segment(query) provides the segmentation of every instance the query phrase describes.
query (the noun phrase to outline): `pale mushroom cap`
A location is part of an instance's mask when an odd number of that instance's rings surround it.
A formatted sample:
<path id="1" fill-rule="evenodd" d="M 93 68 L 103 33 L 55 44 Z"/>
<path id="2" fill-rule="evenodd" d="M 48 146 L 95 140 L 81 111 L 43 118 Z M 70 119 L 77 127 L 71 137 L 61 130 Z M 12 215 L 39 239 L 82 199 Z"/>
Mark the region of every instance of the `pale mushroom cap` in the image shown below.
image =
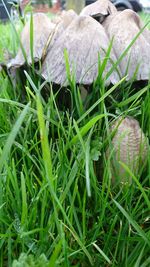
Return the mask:
<path id="1" fill-rule="evenodd" d="M 117 10 L 115 6 L 108 0 L 99 0 L 95 2 L 89 5 L 88 5 L 84 8 L 83 9 L 80 14 L 81 15 L 86 15 L 94 17 L 100 17 L 102 15 L 106 16 L 110 14 L 112 14 L 116 12 L 117 12 Z"/>
<path id="2" fill-rule="evenodd" d="M 114 136 L 111 143 L 111 147 L 109 147 L 106 153 L 107 157 L 111 155 L 111 163 L 112 175 L 112 179 L 114 183 L 118 180 L 123 183 L 127 182 L 131 183 L 132 179 L 128 173 L 119 163 L 120 162 L 124 163 L 130 170 L 134 175 L 138 175 L 138 174 L 144 163 L 146 163 L 148 155 L 148 140 L 145 136 L 139 125 L 138 121 L 133 118 L 129 117 L 126 118 L 122 120 L 122 118 L 117 119 L 111 126 L 110 131 L 111 133 L 114 132 Z"/>
<path id="3" fill-rule="evenodd" d="M 43 50 L 48 40 L 49 36 L 53 30 L 55 26 L 45 14 L 41 13 L 37 13 L 33 15 L 33 57 L 35 62 L 40 60 L 42 56 Z M 30 20 L 29 20 L 23 29 L 21 36 L 21 42 L 25 51 L 27 59 L 27 63 L 30 64 L 32 63 L 30 47 Z M 15 58 L 10 61 L 8 65 L 8 68 L 14 67 L 18 67 L 24 64 L 25 63 L 25 59 L 23 54 L 21 48 L 20 48 Z"/>
<path id="4" fill-rule="evenodd" d="M 142 24 L 140 18 L 134 11 L 130 10 L 125 10 L 114 15 L 113 15 L 106 18 L 103 24 L 106 31 L 110 39 L 114 38 L 113 43 L 113 48 L 118 59 L 134 38 L 139 32 L 142 28 Z M 127 79 L 131 79 L 137 70 L 136 80 L 148 80 L 150 76 L 150 31 L 146 28 L 140 35 L 130 49 L 127 54 L 122 60 L 119 65 L 123 76 L 126 76 L 126 70 L 128 75 Z"/>
<path id="5" fill-rule="evenodd" d="M 57 39 L 62 35 L 67 28 L 72 22 L 72 21 L 78 17 L 78 15 L 73 10 L 69 10 L 67 11 L 63 11 L 57 22 L 56 24 L 55 22 L 55 27 L 53 31 L 51 33 L 48 46 L 47 48 L 47 52 L 49 51 L 54 44 Z"/>
<path id="6" fill-rule="evenodd" d="M 73 20 L 74 19 L 78 16 L 76 12 L 75 11 L 71 9 L 71 10 L 66 11 L 62 11 L 61 15 L 59 16 L 55 22 L 55 24 L 61 23 L 61 21 L 65 30 Z"/>
<path id="7" fill-rule="evenodd" d="M 101 61 L 103 61 L 105 54 L 104 50 L 107 51 L 109 45 L 109 41 L 104 29 L 102 25 L 89 16 L 80 16 L 75 19 L 72 22 L 60 37 L 56 41 L 49 51 L 43 63 L 42 70 L 42 76 L 47 80 L 49 80 L 57 84 L 66 85 L 66 69 L 64 55 L 65 48 L 67 51 L 70 65 L 70 69 L 71 73 L 75 73 L 76 82 L 83 84 L 92 84 L 97 77 L 98 73 L 98 54 L 100 54 Z M 109 84 L 110 82 L 114 84 L 119 80 L 118 74 L 114 72 L 109 78 L 107 82 Z M 112 66 L 109 60 L 105 70 L 105 75 Z M 112 49 L 111 58 L 114 62 L 116 59 Z"/>

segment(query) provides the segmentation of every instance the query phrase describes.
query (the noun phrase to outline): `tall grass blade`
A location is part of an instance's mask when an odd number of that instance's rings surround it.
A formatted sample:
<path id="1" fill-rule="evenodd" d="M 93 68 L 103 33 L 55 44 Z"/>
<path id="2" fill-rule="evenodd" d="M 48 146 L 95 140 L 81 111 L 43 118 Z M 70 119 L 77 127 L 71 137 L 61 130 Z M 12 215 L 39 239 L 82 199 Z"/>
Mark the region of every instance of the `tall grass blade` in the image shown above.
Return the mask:
<path id="1" fill-rule="evenodd" d="M 33 52 L 34 48 L 34 31 L 33 26 L 34 28 L 33 21 L 33 15 L 31 12 L 30 21 L 30 51 L 32 66 L 34 70 L 34 50 Z"/>
<path id="2" fill-rule="evenodd" d="M 40 97 L 41 96 L 37 95 L 37 109 L 38 117 L 40 132 L 40 136 L 42 148 L 43 157 L 46 173 L 49 180 L 49 182 L 52 188 L 53 188 L 53 178 L 52 167 L 52 163 L 50 151 L 50 148 L 48 140 L 47 130 L 45 126 L 43 111 L 43 108 L 41 102 Z"/>
<path id="3" fill-rule="evenodd" d="M 90 147 L 91 137 L 93 133 L 93 128 L 92 128 L 89 134 L 87 141 L 85 145 L 85 171 L 86 181 L 87 193 L 88 197 L 91 197 L 91 188 L 90 183 L 91 185 L 90 180 Z"/>
<path id="4" fill-rule="evenodd" d="M 105 117 L 105 114 L 100 114 L 102 115 L 98 115 L 91 119 L 90 120 L 89 122 L 80 129 L 79 130 L 81 136 L 84 137 L 93 126 L 101 119 Z M 79 135 L 75 135 L 70 142 L 70 145 L 74 145 L 78 142 L 79 138 Z"/>
<path id="5" fill-rule="evenodd" d="M 22 200 L 22 211 L 21 222 L 22 226 L 24 226 L 26 222 L 28 216 L 27 207 L 27 198 L 26 189 L 25 178 L 22 172 L 21 175 L 21 184 Z"/>
<path id="6" fill-rule="evenodd" d="M 64 224 L 63 224 L 65 227 L 66 228 L 69 230 L 75 239 L 80 245 L 82 249 L 86 255 L 89 260 L 90 263 L 93 267 L 93 261 L 91 256 L 87 249 L 82 243 L 81 241 L 75 233 L 68 227 Z"/>
<path id="7" fill-rule="evenodd" d="M 141 261 L 144 251 L 145 247 L 144 245 L 139 256 L 134 266 L 135 267 L 140 267 L 141 265 Z"/>
<path id="8" fill-rule="evenodd" d="M 27 58 L 26 53 L 20 38 L 18 33 L 15 27 L 13 20 L 12 20 L 7 8 L 4 0 L 1 0 L 4 7 L 11 23 L 12 27 L 16 37 L 21 49 L 23 55 L 26 62 L 27 62 Z"/>
<path id="9" fill-rule="evenodd" d="M 131 171 L 127 165 L 122 162 L 119 162 L 119 163 L 127 172 L 132 178 L 136 183 L 138 187 L 142 193 L 142 194 L 149 209 L 150 211 L 150 201 L 144 190 L 142 186 L 136 177 Z"/>
<path id="10" fill-rule="evenodd" d="M 145 233 L 142 229 L 137 223 L 125 210 L 117 201 L 113 199 L 113 201 L 117 207 L 126 218 L 133 227 L 142 238 L 150 248 L 150 241 L 146 234 Z"/>
<path id="11" fill-rule="evenodd" d="M 18 133 L 21 126 L 28 112 L 30 103 L 28 104 L 27 104 L 21 113 L 14 126 L 10 134 L 9 135 L 2 152 L 0 159 L 0 174 L 9 154 L 12 146 Z"/>
<path id="12" fill-rule="evenodd" d="M 48 267 L 56 267 L 56 262 L 59 256 L 62 249 L 62 241 L 61 240 L 57 243 L 59 244 L 56 244 L 55 248 L 50 258 L 48 265 Z"/>
<path id="13" fill-rule="evenodd" d="M 106 261 L 108 264 L 111 264 L 111 261 L 108 257 L 100 248 L 96 243 L 92 243 L 93 245 L 102 256 Z"/>

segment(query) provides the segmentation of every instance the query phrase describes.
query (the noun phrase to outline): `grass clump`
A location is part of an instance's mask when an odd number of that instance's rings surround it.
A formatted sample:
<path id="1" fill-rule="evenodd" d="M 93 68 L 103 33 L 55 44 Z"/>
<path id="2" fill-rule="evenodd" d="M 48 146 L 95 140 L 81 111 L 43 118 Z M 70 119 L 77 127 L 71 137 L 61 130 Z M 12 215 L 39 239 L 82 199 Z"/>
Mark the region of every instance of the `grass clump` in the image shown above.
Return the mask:
<path id="1" fill-rule="evenodd" d="M 145 171 L 134 178 L 135 184 L 118 188 L 112 188 L 110 178 L 110 164 L 105 158 L 106 147 L 110 138 L 109 133 L 109 122 L 121 115 L 132 116 L 137 119 L 146 135 L 150 138 L 149 122 L 150 118 L 149 107 L 150 103 L 149 84 L 142 86 L 138 91 L 135 83 L 127 82 L 123 79 L 116 85 L 106 90 L 105 83 L 101 74 L 82 103 L 80 92 L 81 86 L 76 85 L 74 79 L 70 77 L 70 86 L 67 91 L 71 100 L 68 106 L 64 105 L 61 96 L 63 88 L 59 92 L 49 83 L 49 92 L 46 97 L 44 84 L 27 71 L 25 75 L 25 83 L 12 84 L 5 72 L 0 74 L 0 214 L 0 266 L 52 266 L 83 266 L 105 266 L 148 267 L 150 263 L 149 251 L 150 247 L 150 192 L 149 188 L 150 182 L 150 156 Z"/>

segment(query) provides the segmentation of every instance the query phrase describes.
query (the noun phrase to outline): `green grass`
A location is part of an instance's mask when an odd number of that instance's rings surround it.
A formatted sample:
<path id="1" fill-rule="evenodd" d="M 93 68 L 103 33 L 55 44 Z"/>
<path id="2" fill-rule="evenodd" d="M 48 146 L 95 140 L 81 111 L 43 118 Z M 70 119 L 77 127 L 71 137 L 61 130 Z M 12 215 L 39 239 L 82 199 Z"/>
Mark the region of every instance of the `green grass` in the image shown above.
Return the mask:
<path id="1" fill-rule="evenodd" d="M 149 85 L 137 90 L 134 84 L 126 83 L 122 80 L 117 86 L 106 89 L 101 75 L 84 101 L 82 101 L 79 89 L 75 84 L 74 77 L 70 77 L 68 65 L 68 78 L 70 82 L 70 89 L 68 93 L 63 91 L 59 93 L 49 84 L 49 94 L 40 80 L 27 70 L 25 79 L 12 84 L 5 72 L 0 73 L 0 267 L 49 266 L 69 267 L 78 266 L 84 267 L 88 266 L 139 267 L 146 267 L 150 266 L 150 163 L 150 156 L 145 170 L 142 174 L 134 178 L 135 185 L 117 188 L 113 188 L 110 182 L 110 173 L 109 162 L 105 160 L 105 152 L 109 137 L 109 122 L 121 114 L 132 116 L 137 119 L 146 135 L 150 138 L 150 102 Z M 12 38 L 17 42 L 9 25 L 0 25 L 0 31 L 5 36 L 0 45 L 1 49 L 7 46 L 13 53 Z M 69 104 L 64 101 L 68 96 Z M 11 31 L 5 32 L 6 27 Z M 101 66 L 105 67 L 105 61 Z"/>

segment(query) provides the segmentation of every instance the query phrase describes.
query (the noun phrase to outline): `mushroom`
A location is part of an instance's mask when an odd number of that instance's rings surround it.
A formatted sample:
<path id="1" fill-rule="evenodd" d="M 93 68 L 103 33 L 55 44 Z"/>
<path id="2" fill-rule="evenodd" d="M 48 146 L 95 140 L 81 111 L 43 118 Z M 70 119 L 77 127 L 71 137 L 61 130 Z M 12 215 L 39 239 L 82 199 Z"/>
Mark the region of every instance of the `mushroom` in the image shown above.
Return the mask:
<path id="1" fill-rule="evenodd" d="M 98 73 L 98 54 L 100 57 L 101 63 L 104 59 L 109 45 L 109 41 L 104 29 L 102 25 L 95 20 L 89 16 L 80 16 L 75 19 L 72 22 L 63 33 L 56 41 L 51 47 L 48 52 L 42 66 L 42 75 L 47 81 L 51 81 L 57 84 L 63 85 L 67 85 L 66 76 L 66 67 L 64 53 L 65 49 L 67 51 L 69 62 L 71 75 L 75 74 L 76 83 L 80 83 L 86 85 L 92 84 L 97 77 Z M 112 61 L 117 61 L 112 49 L 110 56 L 112 60 L 108 59 L 107 65 L 103 74 L 106 75 L 112 66 Z M 114 71 L 107 80 L 107 84 L 113 83 L 112 84 L 116 83 L 119 79 L 117 72 Z"/>
<path id="2" fill-rule="evenodd" d="M 36 13 L 38 14 L 33 15 L 33 56 L 34 62 L 36 62 L 40 60 L 42 56 L 43 52 L 43 50 L 48 40 L 50 33 L 54 30 L 55 26 L 46 15 L 41 13 Z M 23 30 L 21 36 L 21 42 L 25 52 L 27 60 L 27 63 L 30 65 L 32 62 L 31 52 L 30 45 L 30 21 L 28 21 Z M 15 58 L 10 61 L 7 65 L 8 68 L 19 67 L 25 64 L 26 61 L 21 48 L 20 48 Z"/>
<path id="3" fill-rule="evenodd" d="M 130 170 L 133 175 L 138 175 L 140 170 L 141 170 L 146 162 L 148 155 L 148 140 L 145 136 L 139 125 L 138 121 L 131 117 L 124 118 L 120 117 L 111 125 L 110 130 L 111 135 L 114 134 L 114 136 L 106 152 L 106 157 L 110 159 L 111 165 L 111 172 L 113 185 L 114 184 L 122 183 L 123 184 L 127 183 L 132 184 L 132 178 L 128 171 L 121 165 L 121 163 L 125 164 Z"/>
<path id="4" fill-rule="evenodd" d="M 128 74 L 127 79 L 128 80 L 133 78 L 136 73 L 135 80 L 148 80 L 150 76 L 150 32 L 147 28 L 141 31 L 143 26 L 141 22 L 140 18 L 134 11 L 130 10 L 125 10 L 112 15 L 107 17 L 104 22 L 103 25 L 110 39 L 114 38 L 113 41 L 113 47 L 117 58 L 119 58 L 132 41 L 141 30 L 140 34 L 134 43 L 130 48 L 125 56 L 124 56 L 119 65 L 123 76 Z"/>
<path id="5" fill-rule="evenodd" d="M 55 23 L 50 20 L 45 14 L 39 13 L 35 14 L 33 17 L 33 38 L 34 36 L 33 45 L 33 53 L 34 62 L 39 62 L 37 61 L 42 60 L 46 57 L 47 50 L 57 39 L 63 32 L 77 15 L 73 10 L 71 10 L 63 12 L 59 19 L 55 20 Z M 28 21 L 23 30 L 21 36 L 21 42 L 25 51 L 26 56 L 28 65 L 31 65 L 32 63 L 31 53 L 30 48 L 30 21 Z M 16 68 L 20 67 L 26 63 L 26 61 L 21 48 L 20 48 L 15 58 L 10 60 L 7 65 L 8 69 L 12 68 Z"/>
<path id="6" fill-rule="evenodd" d="M 97 0 L 97 1 L 89 5 L 88 5 L 84 8 L 83 9 L 80 14 L 81 15 L 87 15 L 92 17 L 97 20 L 101 23 L 104 21 L 105 17 L 111 14 L 113 14 L 117 12 L 117 10 L 115 6 L 108 0 Z"/>

